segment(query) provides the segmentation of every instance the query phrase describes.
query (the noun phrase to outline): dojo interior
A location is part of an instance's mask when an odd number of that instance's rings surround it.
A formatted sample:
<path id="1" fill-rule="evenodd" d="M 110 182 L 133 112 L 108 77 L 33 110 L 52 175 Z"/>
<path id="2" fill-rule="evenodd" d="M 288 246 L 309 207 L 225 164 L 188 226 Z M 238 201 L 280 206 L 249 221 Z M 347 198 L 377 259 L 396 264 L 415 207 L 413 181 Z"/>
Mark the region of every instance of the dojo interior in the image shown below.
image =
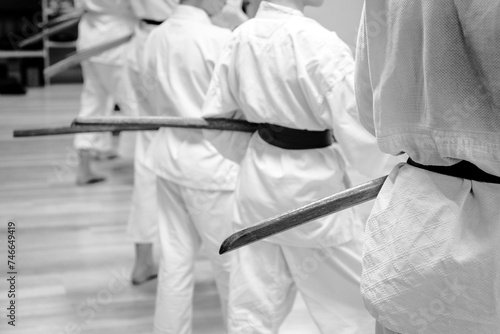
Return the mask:
<path id="1" fill-rule="evenodd" d="M 80 67 L 75 66 L 52 78 L 44 78 L 43 69 L 61 60 L 74 51 L 77 32 L 74 28 L 44 39 L 26 49 L 18 49 L 15 43 L 39 31 L 35 25 L 54 17 L 57 13 L 72 10 L 73 1 L 61 1 L 1 0 L 0 5 L 0 155 L 0 253 L 5 258 L 6 222 L 15 222 L 17 237 L 16 267 L 18 272 L 17 323 L 15 328 L 6 325 L 4 303 L 8 288 L 3 257 L 0 274 L 1 333 L 30 334 L 82 333 L 86 334 L 115 333 L 125 334 L 149 333 L 152 327 L 157 279 L 138 286 L 131 285 L 129 276 L 134 254 L 131 242 L 127 240 L 126 231 L 133 181 L 133 157 L 130 153 L 129 133 L 122 133 L 120 153 L 117 159 L 95 161 L 96 170 L 107 177 L 105 182 L 87 186 L 76 186 L 74 181 L 77 156 L 72 145 L 73 135 L 20 138 L 13 138 L 13 130 L 69 125 L 79 112 L 82 78 Z M 213 334 L 222 332 L 221 312 L 212 275 L 207 261 L 201 253 L 196 264 L 196 281 L 194 301 L 194 333 Z M 337 33 L 354 50 L 362 4 L 361 0 L 327 0 L 321 8 L 307 9 L 306 14 Z M 280 334 L 319 333 L 312 322 L 300 297 L 281 329 Z"/>

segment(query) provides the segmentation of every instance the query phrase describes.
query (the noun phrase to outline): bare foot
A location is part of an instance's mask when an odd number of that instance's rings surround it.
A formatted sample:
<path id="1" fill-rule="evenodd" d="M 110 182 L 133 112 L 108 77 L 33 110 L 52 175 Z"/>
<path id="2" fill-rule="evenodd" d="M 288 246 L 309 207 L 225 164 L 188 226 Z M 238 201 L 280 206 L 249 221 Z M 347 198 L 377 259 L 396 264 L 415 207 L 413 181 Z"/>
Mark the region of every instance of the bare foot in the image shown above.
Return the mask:
<path id="1" fill-rule="evenodd" d="M 102 182 L 106 180 L 105 178 L 100 176 L 94 175 L 78 175 L 76 179 L 76 184 L 80 186 L 85 185 L 89 185 Z"/>
<path id="2" fill-rule="evenodd" d="M 76 185 L 86 185 L 98 183 L 104 181 L 105 179 L 104 177 L 97 175 L 93 172 L 90 165 L 92 157 L 90 150 L 78 150 L 79 158 L 79 163 L 78 168 L 76 174 L 77 175 L 76 180 Z"/>
<path id="3" fill-rule="evenodd" d="M 140 285 L 146 282 L 157 278 L 158 271 L 156 267 L 154 266 L 150 266 L 142 264 L 136 262 L 136 263 L 132 272 L 132 276 L 131 280 L 133 285 Z"/>
<path id="4" fill-rule="evenodd" d="M 139 285 L 144 283 L 150 280 L 157 278 L 158 269 L 154 263 L 152 251 L 153 243 L 136 243 L 135 246 L 135 261 L 131 276 L 132 284 L 135 285 Z"/>

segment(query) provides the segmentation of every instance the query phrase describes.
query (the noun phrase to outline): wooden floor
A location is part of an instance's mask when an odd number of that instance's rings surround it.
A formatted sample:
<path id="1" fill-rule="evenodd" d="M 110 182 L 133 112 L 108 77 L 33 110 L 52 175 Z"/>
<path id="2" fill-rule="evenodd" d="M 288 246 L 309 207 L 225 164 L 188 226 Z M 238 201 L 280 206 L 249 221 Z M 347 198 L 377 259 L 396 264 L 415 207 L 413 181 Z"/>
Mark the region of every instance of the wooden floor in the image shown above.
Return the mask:
<path id="1" fill-rule="evenodd" d="M 128 334 L 151 333 L 156 285 L 156 280 L 136 288 L 129 283 L 129 274 L 133 259 L 133 246 L 126 238 L 125 229 L 131 196 L 133 172 L 131 159 L 123 159 L 97 163 L 97 170 L 108 177 L 107 182 L 87 187 L 76 187 L 73 182 L 77 158 L 72 146 L 72 136 L 61 136 L 12 139 L 13 129 L 42 127 L 52 125 L 68 125 L 78 112 L 81 85 L 56 85 L 47 88 L 30 90 L 26 96 L 0 96 L 0 333 L 33 334 L 50 334 L 75 333 L 92 334 L 113 333 Z M 200 258 L 197 266 L 195 296 L 194 333 L 224 333 L 214 282 L 206 260 Z M 15 222 L 17 227 L 17 242 L 16 267 L 17 273 L 16 328 L 7 325 L 7 254 L 6 233 L 9 220 Z M 301 333 L 318 334 L 308 315 L 302 300 L 298 299 L 292 313 L 282 327 L 281 334 Z"/>

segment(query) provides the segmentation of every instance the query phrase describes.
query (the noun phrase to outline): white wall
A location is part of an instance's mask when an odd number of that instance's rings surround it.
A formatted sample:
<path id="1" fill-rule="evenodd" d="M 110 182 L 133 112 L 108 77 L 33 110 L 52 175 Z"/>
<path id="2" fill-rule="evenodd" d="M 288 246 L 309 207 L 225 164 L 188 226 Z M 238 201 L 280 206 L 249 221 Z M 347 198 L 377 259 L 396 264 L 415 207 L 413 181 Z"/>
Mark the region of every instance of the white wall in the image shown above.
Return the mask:
<path id="1" fill-rule="evenodd" d="M 306 7 L 306 15 L 316 20 L 328 29 L 334 31 L 353 49 L 355 48 L 356 38 L 358 28 L 363 4 L 364 0 L 325 0 L 323 5 L 317 8 L 313 7 Z"/>

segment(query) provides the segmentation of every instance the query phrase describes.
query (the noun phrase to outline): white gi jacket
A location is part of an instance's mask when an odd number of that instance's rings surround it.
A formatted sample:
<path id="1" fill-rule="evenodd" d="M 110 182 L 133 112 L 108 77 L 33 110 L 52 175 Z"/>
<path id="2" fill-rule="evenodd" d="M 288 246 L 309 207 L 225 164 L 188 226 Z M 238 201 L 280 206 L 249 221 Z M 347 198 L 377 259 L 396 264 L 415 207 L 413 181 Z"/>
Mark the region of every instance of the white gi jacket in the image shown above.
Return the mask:
<path id="1" fill-rule="evenodd" d="M 156 82 L 150 82 L 152 105 L 158 115 L 182 117 L 201 117 L 201 110 L 210 81 L 212 73 L 221 51 L 231 34 L 230 30 L 214 26 L 207 14 L 202 10 L 188 5 L 179 5 L 169 19 L 151 33 L 148 38 L 145 58 L 149 78 L 156 78 Z M 148 151 L 148 164 L 158 176 L 187 187 L 206 190 L 233 190 L 238 170 L 237 165 L 221 156 L 215 148 L 205 139 L 201 130 L 163 128 L 158 131 Z M 176 44 L 175 48 L 167 47 Z"/>
<path id="2" fill-rule="evenodd" d="M 128 97 L 128 101 L 132 107 L 132 111 L 135 116 L 159 116 L 153 113 L 148 100 L 148 96 L 150 89 L 149 85 L 150 79 L 146 75 L 144 60 L 146 41 L 149 33 L 159 25 L 149 24 L 142 21 L 138 21 L 134 30 L 134 35 L 127 46 L 125 58 L 128 74 L 133 90 Z M 150 0 L 146 1 L 130 1 L 136 17 L 140 19 L 148 19 L 161 22 L 166 20 L 172 13 L 175 8 L 178 4 L 179 0 Z M 156 131 L 144 131 L 137 134 L 135 154 L 134 157 L 135 161 L 144 165 L 147 159 L 146 153 Z"/>
<path id="3" fill-rule="evenodd" d="M 86 10 L 81 19 L 79 25 L 79 36 L 77 42 L 77 49 L 80 50 L 96 46 L 132 34 L 137 21 L 133 13 L 130 0 L 79 0 L 79 6 Z M 124 58 L 123 56 L 126 46 L 124 44 L 90 58 L 90 61 L 108 64 L 119 65 L 123 65 Z"/>
<path id="4" fill-rule="evenodd" d="M 339 150 L 341 146 L 349 161 L 367 174 L 376 173 L 382 157 L 374 139 L 357 121 L 353 82 L 354 62 L 348 46 L 334 33 L 327 30 L 314 20 L 307 18 L 299 11 L 267 2 L 262 2 L 256 17 L 236 29 L 217 66 L 204 107 L 204 117 L 244 118 L 252 122 L 274 124 L 297 129 L 317 130 L 332 129 L 339 144 L 327 148 L 307 150 L 286 150 L 266 144 L 257 133 L 251 134 L 205 131 L 207 136 L 225 156 L 242 164 L 236 192 L 238 205 L 235 212 L 237 228 L 241 228 L 346 189 L 345 162 Z M 360 223 L 350 209 L 341 213 L 324 218 L 270 238 L 269 241 L 292 246 L 316 247 L 336 245 L 352 239 L 356 223 Z"/>
<path id="5" fill-rule="evenodd" d="M 441 1 L 400 0 L 366 0 L 358 41 L 356 87 L 361 121 L 367 129 L 376 135 L 381 149 L 390 154 L 405 152 L 415 161 L 424 165 L 452 165 L 462 160 L 467 160 L 490 174 L 500 176 L 500 27 L 498 23 L 500 4 L 499 0 Z M 369 311 L 387 328 L 402 333 L 445 334 L 499 334 L 500 328 L 500 185 L 473 181 L 433 173 L 407 165 L 395 169 L 381 191 L 368 222 L 364 253 L 362 290 Z"/>
<path id="6" fill-rule="evenodd" d="M 149 0 L 145 1 L 131 1 L 131 6 L 136 17 L 140 19 L 148 19 L 161 22 L 167 19 L 178 4 L 180 0 Z M 135 71 L 140 71 L 140 63 L 143 61 L 142 56 L 145 52 L 144 47 L 148 34 L 157 26 L 140 21 L 139 21 L 134 30 L 134 36 L 131 41 L 127 53 L 127 66 L 128 66 Z"/>

